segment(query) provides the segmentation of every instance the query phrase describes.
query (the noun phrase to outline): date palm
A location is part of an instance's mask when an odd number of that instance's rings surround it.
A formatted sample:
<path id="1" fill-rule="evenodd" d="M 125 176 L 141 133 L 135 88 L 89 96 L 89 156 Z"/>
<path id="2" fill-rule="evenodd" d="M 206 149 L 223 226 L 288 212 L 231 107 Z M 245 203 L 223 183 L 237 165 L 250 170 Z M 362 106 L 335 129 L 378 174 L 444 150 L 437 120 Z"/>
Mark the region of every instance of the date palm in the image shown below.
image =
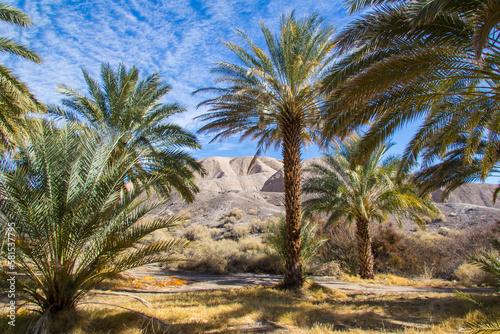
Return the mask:
<path id="1" fill-rule="evenodd" d="M 287 227 L 287 245 L 284 287 L 294 289 L 302 286 L 302 264 L 300 254 L 301 194 L 301 147 L 316 140 L 316 131 L 319 123 L 323 101 L 320 92 L 321 85 L 319 81 L 331 58 L 333 28 L 329 26 L 322 26 L 322 20 L 316 15 L 298 20 L 293 13 L 281 18 L 281 32 L 275 36 L 263 23 L 261 28 L 266 44 L 267 50 L 260 49 L 243 31 L 237 31 L 243 40 L 243 46 L 228 42 L 223 42 L 238 58 L 239 63 L 218 62 L 213 72 L 217 77 L 218 87 L 205 88 L 198 91 L 212 93 L 217 96 L 212 99 L 206 100 L 199 106 L 209 106 L 209 112 L 198 117 L 207 123 L 199 130 L 202 132 L 216 134 L 213 140 L 220 140 L 235 135 L 240 135 L 242 139 L 249 138 L 258 140 L 258 153 L 273 146 L 282 150 L 284 167 L 286 223 Z"/>
<path id="2" fill-rule="evenodd" d="M 500 162 L 500 152 L 498 136 L 500 132 L 500 111 L 498 102 L 493 99 L 481 99 L 457 97 L 448 102 L 440 104 L 428 113 L 425 120 L 404 153 L 403 164 L 407 166 L 415 166 L 419 157 L 421 170 L 415 174 L 415 179 L 422 190 L 431 191 L 441 188 L 445 188 L 443 194 L 444 199 L 452 191 L 464 183 L 484 180 L 487 176 L 498 174 Z"/>
<path id="3" fill-rule="evenodd" d="M 0 154 L 16 145 L 16 137 L 23 136 L 26 132 L 26 125 L 24 121 L 24 115 L 33 112 L 41 112 L 43 108 L 42 106 L 29 91 L 27 86 L 22 82 L 6 67 L 0 64 L 0 89 L 2 93 L 0 95 Z M 11 38 L 0 37 L 0 51 L 6 53 L 37 63 L 42 62 L 36 53 L 25 46 L 20 44 Z M 24 13 L 13 7 L 0 3 L 0 20 L 4 22 L 24 28 L 29 27 L 32 23 L 31 19 Z"/>
<path id="4" fill-rule="evenodd" d="M 397 159 L 391 158 L 382 162 L 382 156 L 388 150 L 388 145 L 381 145 L 365 159 L 360 158 L 359 143 L 359 138 L 344 142 L 333 155 L 326 156 L 322 162 L 311 165 L 307 170 L 311 175 L 305 180 L 303 188 L 304 193 L 316 195 L 304 203 L 306 215 L 323 214 L 329 214 L 327 223 L 331 225 L 343 218 L 350 223 L 355 221 L 360 273 L 361 278 L 373 278 L 373 257 L 369 227 L 374 222 L 384 223 L 391 217 L 401 225 L 401 218 L 412 219 L 422 226 L 424 222 L 420 215 L 435 216 L 438 211 L 428 196 L 419 196 L 416 187 L 404 179 L 397 179 L 397 168 L 399 163 Z"/>
<path id="5" fill-rule="evenodd" d="M 202 173 L 201 165 L 189 154 L 188 150 L 201 148 L 196 137 L 175 124 L 166 121 L 170 117 L 186 110 L 175 103 L 163 103 L 159 101 L 170 91 L 170 86 L 162 84 L 160 76 L 156 73 L 140 80 L 138 68 L 133 67 L 129 70 L 121 63 L 115 72 L 107 63 L 100 67 L 102 84 L 93 79 L 86 71 L 82 70 L 88 89 L 87 95 L 65 86 L 60 87 L 62 93 L 68 97 L 62 101 L 63 107 L 49 107 L 50 113 L 72 122 L 76 122 L 86 127 L 97 128 L 107 127 L 109 135 L 121 134 L 120 141 L 116 148 L 116 155 L 123 150 L 129 150 L 135 153 L 134 167 L 128 171 L 127 179 L 136 184 L 154 175 L 157 181 L 153 186 L 159 195 L 169 196 L 173 187 L 183 199 L 192 202 L 198 190 L 194 182 L 194 171 Z"/>
<path id="6" fill-rule="evenodd" d="M 0 273 L 3 278 L 9 278 L 8 272 L 18 272 L 16 283 L 16 295 L 35 305 L 38 313 L 55 314 L 61 311 L 74 309 L 82 298 L 100 282 L 122 271 L 149 263 L 170 261 L 169 252 L 183 245 L 181 241 L 173 239 L 144 242 L 144 237 L 161 228 L 166 228 L 180 220 L 174 216 L 158 219 L 148 219 L 147 214 L 162 203 L 148 201 L 141 195 L 147 182 L 141 186 L 124 189 L 122 185 L 129 171 L 134 168 L 135 152 L 124 150 L 116 155 L 116 150 L 120 143 L 120 134 L 104 142 L 96 133 L 71 125 L 57 129 L 49 123 L 30 124 L 29 144 L 22 144 L 13 163 L 4 162 L 0 167 L 0 232 L 10 237 L 2 247 L 7 247 L 11 243 L 15 244 L 16 260 L 11 269 L 4 267 Z M 2 249 L 2 258 L 8 259 L 6 249 Z"/>
<path id="7" fill-rule="evenodd" d="M 349 131 L 353 127 L 372 121 L 373 125 L 365 137 L 363 145 L 368 151 L 382 142 L 397 129 L 411 121 L 426 116 L 429 123 L 433 112 L 441 112 L 459 99 L 464 99 L 479 104 L 488 104 L 497 112 L 500 93 L 498 84 L 500 59 L 498 14 L 498 2 L 485 0 L 450 1 L 446 0 L 372 1 L 355 0 L 349 1 L 354 11 L 373 4 L 375 8 L 348 25 L 336 38 L 338 51 L 345 56 L 333 66 L 330 74 L 325 80 L 325 86 L 334 98 L 335 102 L 328 128 L 332 133 L 338 133 L 338 127 L 347 124 L 342 131 Z M 463 118 L 469 128 L 474 128 L 476 114 L 470 113 L 468 118 Z M 497 127 L 493 121 L 489 127 Z M 497 103 L 488 103 L 492 99 Z M 455 113 L 451 108 L 448 113 Z"/>

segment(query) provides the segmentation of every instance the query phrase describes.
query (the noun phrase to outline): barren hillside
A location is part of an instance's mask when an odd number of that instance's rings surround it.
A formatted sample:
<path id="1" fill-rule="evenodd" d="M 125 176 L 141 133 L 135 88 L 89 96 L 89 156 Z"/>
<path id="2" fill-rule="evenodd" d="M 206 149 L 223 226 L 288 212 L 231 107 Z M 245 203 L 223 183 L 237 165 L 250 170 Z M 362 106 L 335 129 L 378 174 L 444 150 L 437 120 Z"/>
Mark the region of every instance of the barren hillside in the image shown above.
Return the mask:
<path id="1" fill-rule="evenodd" d="M 159 215 L 182 212 L 191 218 L 191 224 L 202 224 L 212 226 L 218 225 L 223 218 L 233 209 L 240 209 L 243 213 L 243 217 L 238 223 L 248 223 L 255 219 L 262 219 L 284 213 L 283 200 L 283 173 L 281 160 L 265 157 L 259 157 L 255 164 L 249 169 L 252 157 L 227 158 L 223 157 L 213 157 L 200 160 L 206 171 L 206 177 L 198 177 L 197 181 L 200 191 L 194 203 L 188 204 L 182 202 L 174 196 L 171 201 L 156 210 L 154 214 Z M 438 219 L 428 224 L 428 230 L 432 231 L 444 227 L 456 229 L 462 229 L 478 225 L 488 225 L 500 220 L 500 201 L 494 205 L 491 200 L 496 185 L 488 184 L 469 184 L 463 186 L 452 193 L 446 201 L 442 202 L 440 198 L 441 190 L 434 193 L 432 197 L 443 214 L 442 219 Z M 412 224 L 405 224 L 405 229 L 416 230 Z M 316 158 L 304 161 L 304 166 L 309 164 Z"/>

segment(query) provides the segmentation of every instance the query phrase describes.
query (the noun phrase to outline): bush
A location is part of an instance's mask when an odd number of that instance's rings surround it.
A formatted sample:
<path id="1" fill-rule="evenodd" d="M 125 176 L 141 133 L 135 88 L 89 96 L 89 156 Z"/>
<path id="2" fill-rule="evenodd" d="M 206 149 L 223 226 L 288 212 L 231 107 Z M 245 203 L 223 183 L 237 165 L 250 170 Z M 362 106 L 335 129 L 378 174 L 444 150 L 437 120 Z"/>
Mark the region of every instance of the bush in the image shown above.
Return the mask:
<path id="1" fill-rule="evenodd" d="M 419 276 L 427 278 L 456 279 L 456 271 L 458 267 L 468 260 L 470 255 L 479 251 L 490 251 L 492 246 L 484 242 L 496 234 L 496 230 L 469 229 L 464 231 L 448 230 L 441 230 L 441 234 L 422 231 L 412 234 L 394 230 L 390 225 L 380 225 L 376 230 L 372 231 L 372 247 L 374 254 L 374 269 L 376 273 L 387 273 L 402 276 Z M 353 274 L 357 271 L 357 260 L 356 241 L 353 228 L 340 224 L 335 226 L 330 230 L 328 239 L 320 249 L 318 260 L 324 263 L 331 261 L 338 261 L 344 271 Z"/>
<path id="2" fill-rule="evenodd" d="M 243 213 L 241 209 L 235 208 L 230 212 L 229 217 L 234 217 L 236 221 L 242 219 L 244 214 Z"/>
<path id="3" fill-rule="evenodd" d="M 239 242 L 229 239 L 222 239 L 217 241 L 209 239 L 204 239 L 191 243 L 190 248 L 182 252 L 187 260 L 166 266 L 166 267 L 214 274 L 223 274 L 241 272 L 272 273 L 280 273 L 279 261 L 276 256 L 270 254 L 268 247 L 259 240 L 255 238 L 245 237 Z"/>
<path id="4" fill-rule="evenodd" d="M 258 219 L 253 219 L 249 226 L 249 232 L 252 234 L 261 234 L 265 233 L 265 228 L 270 224 L 266 221 Z"/>
<path id="5" fill-rule="evenodd" d="M 229 232 L 231 232 L 231 236 L 230 237 L 235 240 L 239 240 L 241 238 L 245 236 L 249 233 L 249 227 L 245 225 L 236 225 L 238 226 L 234 226 L 233 229 Z"/>
<path id="6" fill-rule="evenodd" d="M 491 274 L 486 272 L 476 265 L 471 264 L 467 262 L 461 265 L 455 270 L 454 274 L 458 281 L 462 284 L 466 286 L 474 286 L 472 285 L 481 286 L 483 285 L 488 286 L 493 286 L 495 283 L 495 276 Z"/>
<path id="7" fill-rule="evenodd" d="M 342 267 L 338 261 L 331 261 L 326 263 L 316 262 L 308 266 L 308 271 L 311 275 L 322 276 L 341 276 L 346 273 L 342 270 Z"/>
<path id="8" fill-rule="evenodd" d="M 322 263 L 327 263 L 333 261 L 337 261 L 343 271 L 350 274 L 356 274 L 358 266 L 357 244 L 353 228 L 348 226 L 345 224 L 336 224 L 328 232 L 328 238 L 324 244 L 319 249 L 317 259 Z"/>
<path id="9" fill-rule="evenodd" d="M 187 240 L 192 241 L 196 241 L 208 239 L 211 239 L 213 231 L 206 226 L 202 225 L 191 225 L 184 233 L 183 235 Z"/>

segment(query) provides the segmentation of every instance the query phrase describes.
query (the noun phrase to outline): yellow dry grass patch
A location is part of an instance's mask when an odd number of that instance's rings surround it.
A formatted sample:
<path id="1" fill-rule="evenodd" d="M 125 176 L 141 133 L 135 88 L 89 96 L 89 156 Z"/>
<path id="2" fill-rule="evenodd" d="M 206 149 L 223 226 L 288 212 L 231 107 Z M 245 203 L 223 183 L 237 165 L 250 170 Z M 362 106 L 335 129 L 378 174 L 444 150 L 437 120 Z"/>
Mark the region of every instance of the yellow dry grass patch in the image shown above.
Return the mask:
<path id="1" fill-rule="evenodd" d="M 464 327 L 465 321 L 481 316 L 473 303 L 457 299 L 454 294 L 428 293 L 423 295 L 389 293 L 381 295 L 373 294 L 345 293 L 323 287 L 308 281 L 302 294 L 261 287 L 254 287 L 231 290 L 183 293 L 132 293 L 137 296 L 148 301 L 151 307 L 136 299 L 121 295 L 111 295 L 98 291 L 93 291 L 85 301 L 89 303 L 79 306 L 78 311 L 68 315 L 63 315 L 58 324 L 58 331 L 71 334 L 96 333 L 118 334 L 159 333 L 228 333 L 251 332 L 255 330 L 282 333 L 334 333 L 344 331 L 351 333 L 404 333 L 408 334 L 421 333 L 459 333 L 459 329 Z M 16 330 L 20 330 L 37 316 L 22 310 L 18 315 Z M 475 295 L 484 303 L 500 310 L 498 303 L 498 296 Z M 112 306 L 93 303 L 103 303 L 117 305 L 136 311 L 132 312 Z M 163 328 L 153 319 L 158 319 L 169 327 Z M 5 328 L 0 327 L 0 332 L 5 332 Z M 3 316 L 0 322 L 5 323 Z"/>
<path id="2" fill-rule="evenodd" d="M 422 288 L 425 287 L 431 287 L 435 288 L 444 287 L 459 287 L 459 285 L 452 282 L 447 281 L 435 280 L 421 280 L 419 279 L 415 280 L 402 277 L 390 274 L 381 274 L 375 275 L 374 279 L 363 279 L 358 276 L 353 276 L 345 274 L 340 277 L 340 281 L 341 280 L 353 283 L 377 284 L 390 285 L 409 286 Z"/>
<path id="3" fill-rule="evenodd" d="M 139 290 L 155 290 L 155 288 L 162 288 L 172 286 L 180 286 L 185 285 L 190 283 L 185 280 L 180 279 L 176 276 L 172 276 L 164 278 L 154 278 L 150 276 L 140 276 L 142 277 L 129 279 L 125 277 L 118 277 L 101 283 L 99 287 L 102 289 L 121 290 L 128 290 L 132 289 Z"/>

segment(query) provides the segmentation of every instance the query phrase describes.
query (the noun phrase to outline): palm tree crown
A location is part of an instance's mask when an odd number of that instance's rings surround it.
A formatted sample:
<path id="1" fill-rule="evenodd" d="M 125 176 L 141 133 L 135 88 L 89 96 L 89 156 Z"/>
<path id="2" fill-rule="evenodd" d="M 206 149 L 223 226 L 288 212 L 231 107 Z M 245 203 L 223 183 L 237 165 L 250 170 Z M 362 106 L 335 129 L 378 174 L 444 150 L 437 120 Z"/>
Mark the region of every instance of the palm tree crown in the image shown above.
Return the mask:
<path id="1" fill-rule="evenodd" d="M 365 159 L 360 158 L 359 145 L 361 141 L 357 138 L 341 145 L 338 151 L 331 155 L 325 157 L 323 163 L 315 163 L 306 170 L 311 173 L 304 183 L 303 189 L 305 193 L 317 195 L 304 203 L 306 215 L 329 213 L 328 223 L 333 224 L 344 218 L 349 222 L 355 221 L 360 264 L 360 275 L 364 278 L 369 278 L 373 276 L 373 257 L 371 249 L 371 243 L 368 226 L 374 221 L 381 223 L 386 222 L 391 216 L 401 225 L 401 218 L 409 218 L 420 224 L 425 224 L 420 215 L 435 215 L 438 211 L 429 198 L 419 196 L 416 187 L 404 179 L 397 179 L 398 159 L 390 158 L 386 160 L 380 165 L 383 154 L 388 150 L 388 145 L 381 145 Z"/>
<path id="2" fill-rule="evenodd" d="M 199 131 L 216 134 L 213 140 L 222 139 L 237 134 L 241 135 L 241 139 L 249 138 L 258 140 L 258 153 L 271 147 L 281 148 L 284 160 L 285 200 L 287 227 L 287 261 L 285 275 L 285 287 L 295 288 L 302 285 L 302 273 L 300 257 L 300 225 L 301 213 L 300 190 L 301 177 L 300 166 L 300 150 L 303 145 L 315 140 L 320 118 L 323 102 L 320 91 L 321 85 L 319 81 L 331 58 L 333 27 L 323 27 L 321 19 L 316 15 L 297 21 L 293 12 L 289 15 L 281 17 L 281 34 L 275 35 L 262 23 L 261 28 L 266 44 L 267 52 L 259 47 L 242 31 L 237 31 L 244 41 L 244 47 L 228 42 L 224 43 L 237 57 L 241 64 L 220 62 L 212 71 L 218 78 L 219 87 L 204 88 L 198 91 L 214 93 L 217 97 L 204 101 L 201 106 L 209 106 L 209 112 L 198 117 L 203 121 L 207 122 Z"/>
<path id="3" fill-rule="evenodd" d="M 485 179 L 498 161 L 499 152 L 498 148 L 500 90 L 498 85 L 500 61 L 498 7 L 497 2 L 485 0 L 466 0 L 462 1 L 440 0 L 381 1 L 354 0 L 349 2 L 353 11 L 372 5 L 373 9 L 352 22 L 337 37 L 337 49 L 344 56 L 332 68 L 331 72 L 325 79 L 325 87 L 332 95 L 333 100 L 328 130 L 335 134 L 350 131 L 353 127 L 372 122 L 372 126 L 363 140 L 363 147 L 367 153 L 385 140 L 397 129 L 409 122 L 424 118 L 424 122 L 407 149 L 402 160 L 406 166 L 414 165 L 421 154 L 435 158 L 455 148 L 457 141 L 462 141 L 463 164 L 470 164 L 473 160 L 481 164 L 479 177 Z M 482 158 L 476 159 L 481 144 Z"/>
<path id="4" fill-rule="evenodd" d="M 6 67 L 0 64 L 0 90 L 3 92 L 0 95 L 0 153 L 13 147 L 19 139 L 17 136 L 22 136 L 26 134 L 26 126 L 24 122 L 23 116 L 31 112 L 41 112 L 43 108 L 42 106 L 29 91 L 26 85 L 22 82 Z M 41 60 L 35 52 L 13 40 L 5 37 L 0 37 L 0 52 L 8 53 L 39 64 Z M 22 12 L 10 6 L 0 3 L 0 20 L 24 28 L 29 27 L 32 23 L 31 19 Z"/>
<path id="5" fill-rule="evenodd" d="M 84 131 L 74 123 L 57 129 L 49 122 L 30 123 L 29 143 L 20 146 L 15 166 L 6 162 L 0 164 L 0 231 L 6 234 L 8 229 L 15 239 L 17 270 L 25 276 L 22 280 L 16 280 L 17 293 L 24 299 L 38 306 L 38 312 L 55 314 L 60 311 L 73 309 L 89 290 L 103 280 L 114 276 L 119 272 L 146 264 L 173 260 L 168 253 L 183 245 L 183 241 L 172 239 L 146 243 L 142 238 L 159 229 L 168 227 L 181 219 L 175 216 L 158 219 L 148 219 L 147 214 L 163 202 L 149 201 L 142 195 L 145 185 L 124 189 L 123 184 L 129 169 L 134 169 L 135 152 L 122 150 L 120 154 L 115 153 L 120 141 L 119 135 L 105 141 L 93 131 Z M 6 278 L 10 276 L 3 267 L 0 276 Z M 2 257 L 7 260 L 7 252 L 2 252 Z"/>
<path id="6" fill-rule="evenodd" d="M 425 114 L 437 100 L 466 91 L 473 77 L 477 77 L 480 71 L 474 58 L 474 51 L 472 45 L 472 28 L 469 21 L 452 13 L 442 13 L 431 22 L 425 22 L 416 26 L 412 22 L 414 15 L 409 9 L 411 1 L 397 1 L 395 5 L 378 7 L 350 23 L 336 38 L 338 51 L 345 56 L 334 65 L 331 72 L 325 79 L 326 89 L 335 93 L 334 98 L 339 101 L 336 106 L 342 112 L 334 114 L 331 124 L 334 130 L 336 125 L 365 123 L 371 120 L 377 120 L 365 139 L 374 147 L 400 126 Z M 344 121 L 339 122 L 338 116 Z"/>
<path id="7" fill-rule="evenodd" d="M 161 83 L 160 77 L 157 73 L 140 80 L 138 68 L 133 67 L 129 70 L 121 63 L 116 72 L 108 65 L 101 65 L 101 85 L 96 81 L 83 69 L 83 74 L 88 87 L 88 96 L 65 86 L 61 86 L 62 93 L 68 97 L 62 101 L 63 107 L 50 107 L 49 112 L 72 122 L 78 122 L 86 127 L 97 128 L 106 127 L 111 135 L 122 134 L 117 150 L 129 149 L 136 153 L 135 167 L 129 171 L 128 179 L 135 183 L 144 181 L 150 176 L 154 176 L 158 182 L 153 186 L 160 195 L 169 195 L 172 187 L 176 190 L 184 200 L 192 201 L 198 189 L 194 183 L 194 171 L 203 173 L 200 165 L 185 149 L 198 149 L 200 146 L 195 137 L 176 124 L 165 122 L 168 117 L 183 112 L 183 108 L 176 104 L 164 104 L 159 101 L 170 91 L 170 86 Z"/>

